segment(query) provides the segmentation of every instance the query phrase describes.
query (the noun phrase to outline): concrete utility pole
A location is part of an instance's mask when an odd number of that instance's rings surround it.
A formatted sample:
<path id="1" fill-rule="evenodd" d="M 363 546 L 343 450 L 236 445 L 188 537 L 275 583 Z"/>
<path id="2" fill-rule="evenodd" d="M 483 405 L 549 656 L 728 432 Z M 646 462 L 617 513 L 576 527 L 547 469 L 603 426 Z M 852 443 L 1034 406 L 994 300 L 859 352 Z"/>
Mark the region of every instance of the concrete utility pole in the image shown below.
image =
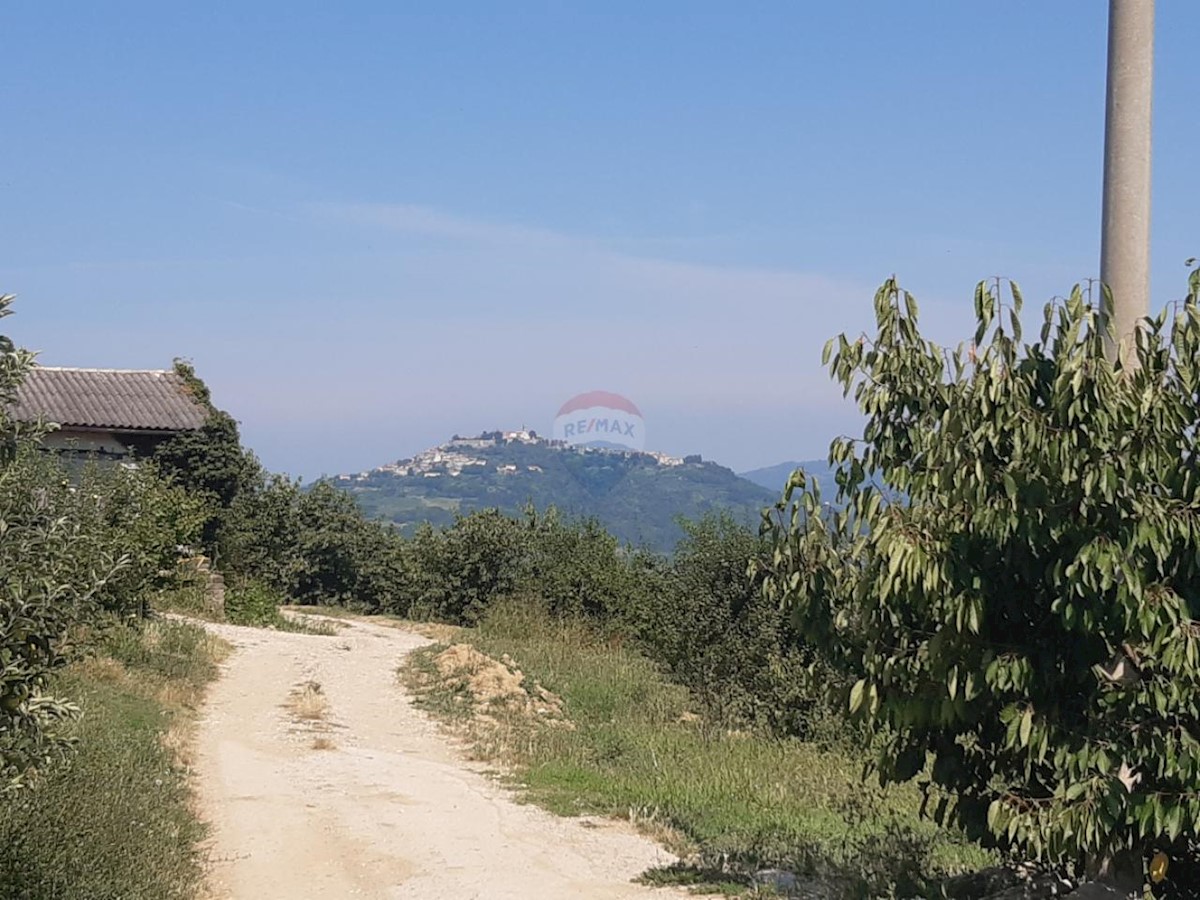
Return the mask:
<path id="1" fill-rule="evenodd" d="M 1109 21 L 1101 260 L 1101 281 L 1110 288 L 1114 304 L 1113 323 L 1114 339 L 1126 348 L 1120 355 L 1125 359 L 1138 321 L 1149 313 L 1150 268 L 1151 140 L 1154 18 L 1154 0 L 1110 0 Z M 1111 352 L 1115 359 L 1119 348 L 1113 344 Z"/>

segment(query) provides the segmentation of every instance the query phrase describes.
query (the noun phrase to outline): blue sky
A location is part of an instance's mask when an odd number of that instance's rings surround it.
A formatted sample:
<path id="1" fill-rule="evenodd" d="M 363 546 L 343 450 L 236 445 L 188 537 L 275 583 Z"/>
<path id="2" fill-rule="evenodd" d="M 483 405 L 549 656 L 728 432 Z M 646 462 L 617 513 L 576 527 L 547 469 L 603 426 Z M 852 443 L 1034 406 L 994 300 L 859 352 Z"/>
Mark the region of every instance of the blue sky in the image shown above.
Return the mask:
<path id="1" fill-rule="evenodd" d="M 170 4 L 113 1 L 10 5 L 0 16 L 5 48 L 0 80 L 0 291 L 19 295 L 6 330 L 48 364 L 159 368 L 189 357 L 268 466 L 306 476 L 370 468 L 461 433 L 523 425 L 547 430 L 564 399 L 591 388 L 623 392 L 643 409 L 651 448 L 704 455 L 740 469 L 824 454 L 833 434 L 857 429 L 856 415 L 819 366 L 820 345 L 833 334 L 869 326 L 873 288 L 893 271 L 919 297 L 928 331 L 952 343 L 968 333 L 973 283 L 998 273 L 1020 281 L 1028 299 L 1046 299 L 1097 273 L 1107 5 L 1100 0 L 969 2 L 344 3 Z M 1197 18 L 1186 0 L 1159 0 L 1155 108 L 1154 305 L 1181 294 L 1185 257 L 1200 255 Z"/>

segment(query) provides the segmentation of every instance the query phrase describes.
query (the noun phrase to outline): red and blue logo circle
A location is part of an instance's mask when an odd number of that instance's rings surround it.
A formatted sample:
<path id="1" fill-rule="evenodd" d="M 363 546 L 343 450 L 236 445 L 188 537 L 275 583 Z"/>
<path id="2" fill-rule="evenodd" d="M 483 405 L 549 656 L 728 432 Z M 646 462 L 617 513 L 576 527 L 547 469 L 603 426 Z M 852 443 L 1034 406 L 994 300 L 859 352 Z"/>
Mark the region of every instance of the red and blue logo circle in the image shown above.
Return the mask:
<path id="1" fill-rule="evenodd" d="M 640 451 L 645 449 L 645 434 L 644 421 L 638 407 L 630 400 L 618 394 L 604 391 L 590 391 L 571 398 L 559 410 L 554 422 L 553 437 L 569 445 Z"/>

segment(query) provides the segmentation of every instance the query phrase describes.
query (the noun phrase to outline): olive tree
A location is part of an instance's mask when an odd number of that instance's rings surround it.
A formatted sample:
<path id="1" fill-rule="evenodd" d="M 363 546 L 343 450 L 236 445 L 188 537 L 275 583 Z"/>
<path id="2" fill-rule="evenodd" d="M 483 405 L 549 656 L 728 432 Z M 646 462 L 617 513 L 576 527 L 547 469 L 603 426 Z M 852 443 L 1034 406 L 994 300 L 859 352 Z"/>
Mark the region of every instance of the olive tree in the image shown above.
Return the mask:
<path id="1" fill-rule="evenodd" d="M 798 471 L 769 523 L 775 540 L 764 587 L 769 597 L 790 607 L 798 630 L 846 676 L 848 709 L 877 726 L 879 752 L 872 766 L 883 782 L 921 779 L 931 814 L 993 844 L 1039 859 L 1087 867 L 1095 876 L 1139 886 L 1145 859 L 1186 853 L 1200 822 L 1200 354 L 1200 274 L 1193 272 L 1186 299 L 1142 324 L 1131 365 L 1105 357 L 1106 301 L 1092 303 L 1080 288 L 1045 307 L 1039 339 L 1023 342 L 1017 285 L 981 282 L 975 294 L 975 340 L 951 351 L 921 336 L 913 297 L 891 279 L 875 295 L 876 334 L 855 339 L 842 335 L 826 345 L 824 362 L 866 417 L 862 439 L 838 438 L 831 447 L 841 502 L 828 504 Z"/>

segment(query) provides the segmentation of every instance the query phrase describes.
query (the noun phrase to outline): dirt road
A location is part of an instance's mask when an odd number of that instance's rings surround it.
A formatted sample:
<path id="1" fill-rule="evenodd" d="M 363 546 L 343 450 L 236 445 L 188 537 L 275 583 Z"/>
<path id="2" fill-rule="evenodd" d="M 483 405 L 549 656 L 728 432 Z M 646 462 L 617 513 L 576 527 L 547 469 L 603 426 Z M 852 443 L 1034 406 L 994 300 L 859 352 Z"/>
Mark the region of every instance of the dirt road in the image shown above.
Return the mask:
<path id="1" fill-rule="evenodd" d="M 211 627 L 236 646 L 219 681 L 213 686 L 199 725 L 197 761 L 201 810 L 213 827 L 211 880 L 214 897 L 238 900 L 384 898 L 563 900 L 567 898 L 667 898 L 675 893 L 632 885 L 629 879 L 650 866 L 671 862 L 670 854 L 618 824 L 556 817 L 531 806 L 517 804 L 506 791 L 458 756 L 430 720 L 412 707 L 395 675 L 404 656 L 427 641 L 418 634 L 356 619 L 330 638 L 219 625 Z M 289 700 L 298 685 L 317 683 L 328 707 L 323 719 L 301 720 Z"/>

